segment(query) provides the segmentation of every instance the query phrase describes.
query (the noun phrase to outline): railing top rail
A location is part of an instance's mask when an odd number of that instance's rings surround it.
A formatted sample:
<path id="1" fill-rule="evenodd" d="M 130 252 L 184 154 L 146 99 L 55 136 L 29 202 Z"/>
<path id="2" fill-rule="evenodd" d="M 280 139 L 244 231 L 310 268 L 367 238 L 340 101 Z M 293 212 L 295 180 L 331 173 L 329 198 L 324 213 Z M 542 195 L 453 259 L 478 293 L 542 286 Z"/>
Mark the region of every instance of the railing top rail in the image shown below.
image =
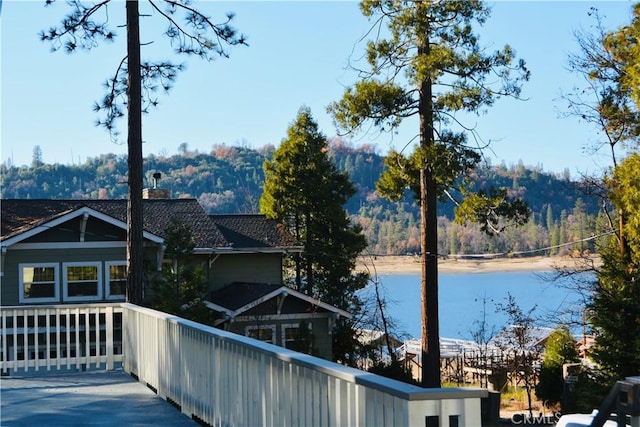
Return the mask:
<path id="1" fill-rule="evenodd" d="M 474 388 L 449 388 L 427 389 L 345 366 L 309 355 L 297 352 L 281 347 L 249 338 L 219 329 L 204 325 L 169 314 L 127 303 L 122 303 L 122 308 L 139 312 L 209 334 L 215 335 L 220 340 L 230 342 L 254 349 L 277 359 L 312 369 L 343 380 L 375 389 L 406 400 L 424 400 L 474 398 L 486 397 L 488 393 L 486 389 Z"/>
<path id="2" fill-rule="evenodd" d="M 49 305 L 50 304 L 42 304 L 11 306 L 0 306 L 0 311 L 8 311 L 13 310 L 22 311 L 50 309 L 68 309 L 101 308 L 106 308 L 110 307 L 117 308 L 123 308 L 123 302 L 114 302 L 112 303 L 86 303 L 78 304 L 74 303 Z"/>

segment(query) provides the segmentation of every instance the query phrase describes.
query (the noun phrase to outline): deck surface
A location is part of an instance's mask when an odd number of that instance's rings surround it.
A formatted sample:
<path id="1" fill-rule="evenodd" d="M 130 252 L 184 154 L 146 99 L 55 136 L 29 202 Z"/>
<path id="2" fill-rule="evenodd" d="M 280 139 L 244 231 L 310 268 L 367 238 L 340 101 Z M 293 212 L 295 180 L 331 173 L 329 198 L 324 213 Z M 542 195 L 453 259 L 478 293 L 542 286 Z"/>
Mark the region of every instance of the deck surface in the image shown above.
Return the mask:
<path id="1" fill-rule="evenodd" d="M 199 425 L 182 413 L 143 384 L 121 370 L 107 372 L 103 371 L 65 374 L 45 373 L 36 375 L 0 377 L 0 427 L 16 426 L 69 426 L 160 426 L 191 427 Z"/>

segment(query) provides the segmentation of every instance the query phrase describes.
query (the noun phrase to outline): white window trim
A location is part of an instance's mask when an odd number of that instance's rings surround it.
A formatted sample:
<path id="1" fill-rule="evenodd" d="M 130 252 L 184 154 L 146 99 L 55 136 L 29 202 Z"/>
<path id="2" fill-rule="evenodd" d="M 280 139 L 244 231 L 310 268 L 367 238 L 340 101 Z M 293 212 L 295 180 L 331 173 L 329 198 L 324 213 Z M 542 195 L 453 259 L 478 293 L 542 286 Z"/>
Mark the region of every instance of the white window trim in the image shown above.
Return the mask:
<path id="1" fill-rule="evenodd" d="M 91 301 L 102 300 L 102 289 L 103 285 L 102 274 L 102 262 L 67 262 L 62 264 L 63 288 L 63 301 Z M 97 269 L 97 295 L 90 296 L 74 297 L 68 296 L 68 286 L 67 267 L 80 267 L 82 266 L 95 266 Z"/>
<path id="2" fill-rule="evenodd" d="M 286 348 L 286 329 L 294 328 L 295 329 L 299 329 L 300 325 L 300 322 L 296 323 L 291 323 L 281 324 L 281 346 Z M 312 324 L 309 322 L 307 322 L 308 327 L 309 331 L 313 332 L 312 331 Z"/>
<path id="3" fill-rule="evenodd" d="M 271 330 L 272 334 L 272 341 L 264 341 L 260 340 L 260 341 L 276 345 L 277 343 L 276 329 L 276 325 L 274 324 L 269 324 L 267 325 L 258 325 L 246 326 L 245 329 L 245 336 L 249 336 L 249 332 L 253 330 L 262 330 L 264 329 Z"/>
<path id="4" fill-rule="evenodd" d="M 105 300 L 120 300 L 125 299 L 125 294 L 116 294 L 112 295 L 110 291 L 110 284 L 111 280 L 110 273 L 110 266 L 126 266 L 128 262 L 124 261 L 106 261 L 105 264 Z"/>
<path id="5" fill-rule="evenodd" d="M 60 302 L 60 294 L 59 263 L 18 263 L 19 277 L 19 303 L 29 303 L 52 302 Z M 26 298 L 24 292 L 25 292 L 24 285 L 24 274 L 23 269 L 26 267 L 54 267 L 54 297 L 48 298 Z"/>

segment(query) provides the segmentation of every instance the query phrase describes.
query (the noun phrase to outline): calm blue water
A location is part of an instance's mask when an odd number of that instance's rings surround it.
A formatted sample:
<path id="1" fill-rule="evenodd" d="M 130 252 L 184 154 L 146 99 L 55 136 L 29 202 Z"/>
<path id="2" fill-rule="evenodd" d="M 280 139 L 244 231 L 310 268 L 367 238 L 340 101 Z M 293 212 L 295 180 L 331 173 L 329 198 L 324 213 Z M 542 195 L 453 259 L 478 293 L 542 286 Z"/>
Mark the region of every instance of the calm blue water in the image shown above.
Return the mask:
<path id="1" fill-rule="evenodd" d="M 439 296 L 440 336 L 450 338 L 471 339 L 472 331 L 478 329 L 474 323 L 482 319 L 482 300 L 486 299 L 486 313 L 488 326 L 499 330 L 507 324 L 507 318 L 501 313 L 496 313 L 496 303 L 505 303 L 508 293 L 512 295 L 525 312 L 537 305 L 533 316 L 544 318 L 541 326 L 556 327 L 549 319 L 559 318 L 559 313 L 580 299 L 578 294 L 557 283 L 546 281 L 542 278 L 546 272 L 500 272 L 498 273 L 453 273 L 441 274 L 439 278 Z M 388 303 L 387 314 L 396 321 L 398 335 L 406 334 L 410 337 L 419 337 L 421 328 L 420 319 L 421 306 L 420 297 L 420 274 L 392 274 L 379 277 L 382 291 Z"/>

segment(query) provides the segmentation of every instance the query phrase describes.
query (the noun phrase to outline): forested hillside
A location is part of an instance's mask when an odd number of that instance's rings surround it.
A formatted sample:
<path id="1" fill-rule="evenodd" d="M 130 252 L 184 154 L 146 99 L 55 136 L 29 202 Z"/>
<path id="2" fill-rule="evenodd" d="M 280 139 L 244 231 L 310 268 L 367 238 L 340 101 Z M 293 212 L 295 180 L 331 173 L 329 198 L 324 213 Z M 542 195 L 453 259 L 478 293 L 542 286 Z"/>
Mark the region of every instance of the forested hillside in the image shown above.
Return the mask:
<path id="1" fill-rule="evenodd" d="M 594 241 L 585 239 L 596 235 L 599 221 L 597 200 L 586 192 L 581 184 L 570 180 L 567 174 L 560 176 L 518 164 L 507 167 L 503 165 L 480 168 L 470 178 L 476 188 L 505 187 L 512 196 L 521 197 L 528 202 L 533 214 L 528 225 L 519 229 L 507 229 L 499 236 L 488 238 L 474 225 L 461 226 L 453 222 L 453 202 L 442 203 L 439 208 L 439 253 L 443 255 L 477 254 L 484 253 L 561 254 L 577 250 L 592 251 Z M 152 175 L 156 172 L 163 174 L 158 187 L 170 189 L 174 198 L 196 197 L 209 213 L 256 213 L 264 181 L 263 162 L 273 154 L 274 146 L 266 146 L 258 149 L 236 146 L 216 145 L 209 154 L 190 151 L 183 146 L 180 154 L 169 156 L 147 155 L 144 166 L 147 187 L 153 186 Z M 358 192 L 345 206 L 352 218 L 363 226 L 371 254 L 411 254 L 419 251 L 419 220 L 417 206 L 409 194 L 400 202 L 390 202 L 378 196 L 375 190 L 375 183 L 383 169 L 383 157 L 371 146 L 353 147 L 336 139 L 330 145 L 331 155 L 340 171 L 347 171 Z M 3 198 L 46 198 L 101 199 L 126 197 L 127 157 L 105 154 L 78 165 L 44 164 L 36 155 L 30 167 L 18 167 L 5 164 L 0 165 L 0 184 Z"/>

